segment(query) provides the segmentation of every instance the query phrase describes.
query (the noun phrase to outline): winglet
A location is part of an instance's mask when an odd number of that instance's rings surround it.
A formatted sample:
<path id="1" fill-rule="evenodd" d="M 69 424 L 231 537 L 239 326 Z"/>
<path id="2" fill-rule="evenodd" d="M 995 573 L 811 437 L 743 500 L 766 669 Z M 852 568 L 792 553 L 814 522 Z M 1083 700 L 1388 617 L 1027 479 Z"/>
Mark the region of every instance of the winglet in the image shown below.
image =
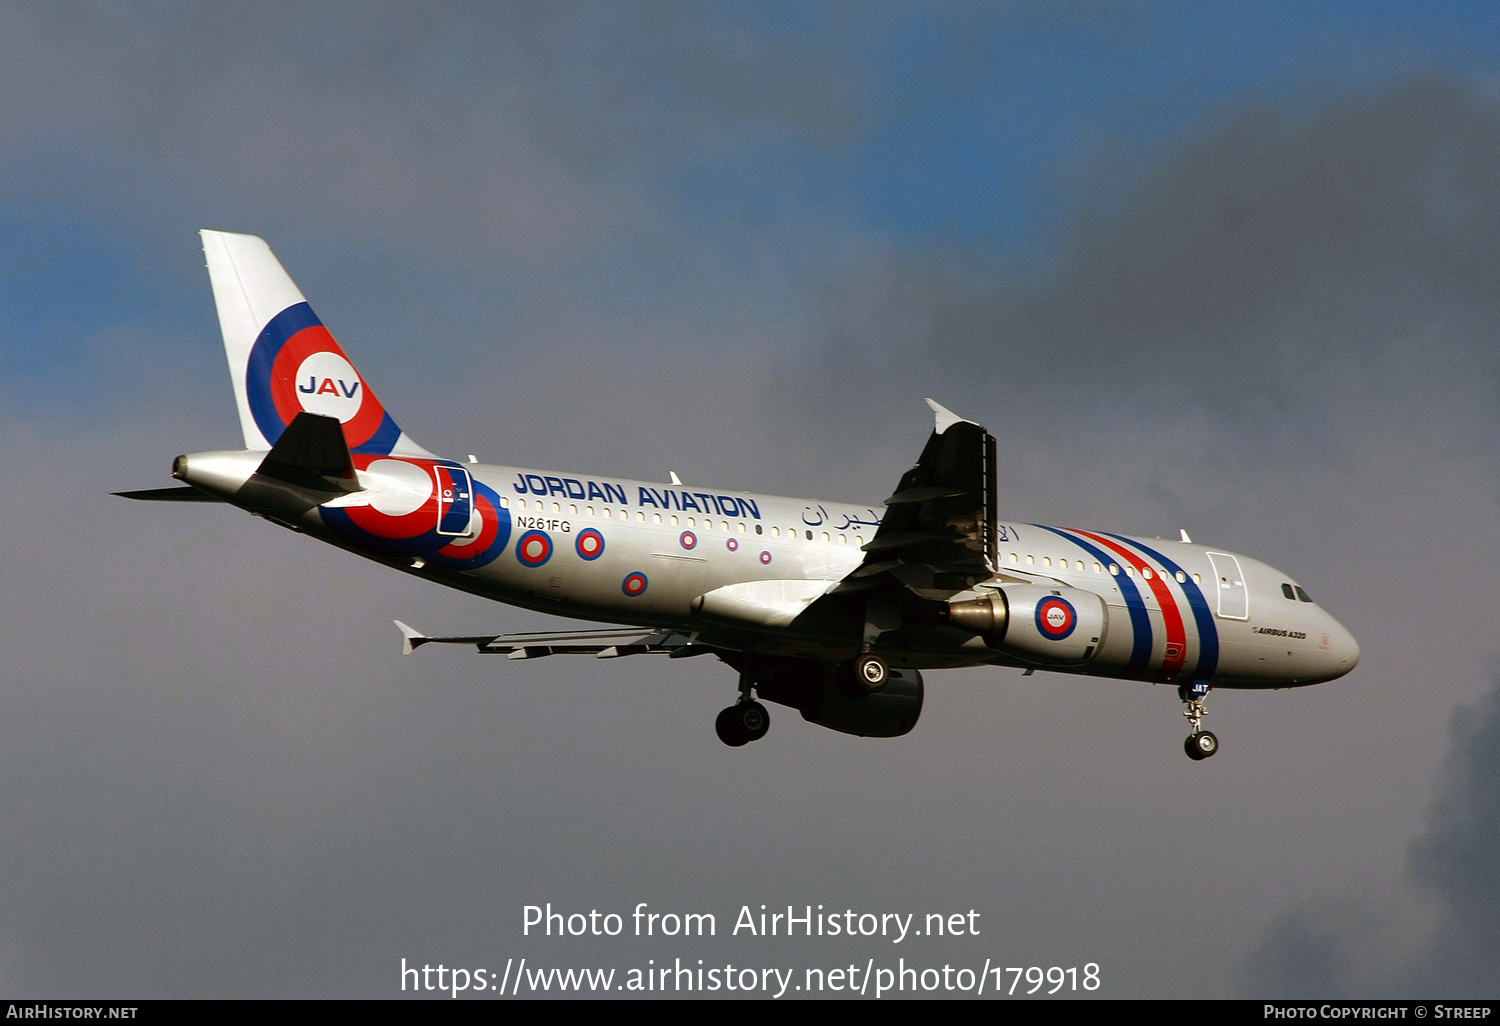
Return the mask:
<path id="1" fill-rule="evenodd" d="M 392 620 L 403 636 L 402 655 L 409 655 L 413 653 L 415 648 L 429 640 L 425 635 L 399 620 Z"/>
<path id="2" fill-rule="evenodd" d="M 954 413 L 932 399 L 927 397 L 926 402 L 935 414 L 935 433 L 941 435 L 950 427 L 957 423 L 975 423 Z"/>
<path id="3" fill-rule="evenodd" d="M 1185 529 L 1180 529 L 1181 541 L 1185 543 L 1192 544 L 1191 539 Z"/>

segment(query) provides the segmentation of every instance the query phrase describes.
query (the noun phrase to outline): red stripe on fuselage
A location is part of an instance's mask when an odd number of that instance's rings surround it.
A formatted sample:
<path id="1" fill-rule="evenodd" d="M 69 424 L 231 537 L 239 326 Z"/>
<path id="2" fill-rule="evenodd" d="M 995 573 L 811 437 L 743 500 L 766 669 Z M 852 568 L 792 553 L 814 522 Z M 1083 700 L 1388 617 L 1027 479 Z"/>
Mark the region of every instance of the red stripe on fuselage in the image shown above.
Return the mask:
<path id="1" fill-rule="evenodd" d="M 1176 599 L 1163 576 L 1162 568 L 1152 566 L 1134 553 L 1111 539 L 1089 532 L 1075 529 L 1076 533 L 1088 538 L 1114 552 L 1131 565 L 1150 586 L 1162 612 L 1166 638 L 1166 653 L 1157 680 L 1163 682 L 1171 679 L 1181 671 L 1187 659 L 1186 633 L 1183 619 Z M 1170 654 L 1175 646 L 1176 654 Z M 1145 575 L 1149 568 L 1150 576 Z"/>

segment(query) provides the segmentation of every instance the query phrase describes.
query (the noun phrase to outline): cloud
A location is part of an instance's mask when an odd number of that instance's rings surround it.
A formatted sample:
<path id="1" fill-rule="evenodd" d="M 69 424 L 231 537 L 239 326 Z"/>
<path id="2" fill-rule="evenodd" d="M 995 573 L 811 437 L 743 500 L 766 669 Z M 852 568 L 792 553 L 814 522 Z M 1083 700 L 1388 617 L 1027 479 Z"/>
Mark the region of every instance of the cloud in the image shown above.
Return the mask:
<path id="1" fill-rule="evenodd" d="M 1437 900 L 1437 922 L 1420 941 L 1402 943 L 1378 936 L 1390 930 L 1390 919 L 1400 914 L 1394 905 L 1367 898 L 1318 899 L 1289 908 L 1267 927 L 1241 969 L 1240 989 L 1248 997 L 1309 998 L 1364 997 L 1481 998 L 1490 996 L 1500 965 L 1500 933 L 1496 926 L 1500 903 L 1500 747 L 1500 681 L 1475 705 L 1454 711 L 1440 789 L 1429 810 L 1426 830 L 1412 842 L 1407 878 Z"/>
<path id="2" fill-rule="evenodd" d="M 908 388 L 907 367 L 923 382 L 940 382 L 972 403 L 1034 398 L 1051 406 L 1170 411 L 1199 410 L 1257 428 L 1288 415 L 1302 428 L 1315 421 L 1331 389 L 1357 369 L 1375 374 L 1387 390 L 1416 366 L 1422 379 L 1480 376 L 1494 384 L 1500 316 L 1500 190 L 1491 171 L 1500 159 L 1500 103 L 1460 81 L 1420 78 L 1301 109 L 1239 101 L 1218 112 L 1208 127 L 1165 148 L 1111 209 L 1081 212 L 1065 229 L 1053 261 L 1040 267 L 997 263 L 983 252 L 870 246 L 857 273 L 828 275 L 819 294 L 825 328 L 813 392 L 843 410 L 850 406 L 832 386 L 883 401 Z"/>

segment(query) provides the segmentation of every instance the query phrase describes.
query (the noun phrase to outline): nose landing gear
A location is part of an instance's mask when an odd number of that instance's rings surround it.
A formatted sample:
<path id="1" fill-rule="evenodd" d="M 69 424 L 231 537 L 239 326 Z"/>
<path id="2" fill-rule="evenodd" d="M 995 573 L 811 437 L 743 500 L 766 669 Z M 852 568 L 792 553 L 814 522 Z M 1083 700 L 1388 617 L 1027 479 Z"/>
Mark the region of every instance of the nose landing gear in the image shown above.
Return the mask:
<path id="1" fill-rule="evenodd" d="M 1183 714 L 1191 723 L 1192 733 L 1185 739 L 1184 746 L 1186 754 L 1195 761 L 1201 761 L 1215 755 L 1219 748 L 1218 738 L 1213 733 L 1202 729 L 1202 720 L 1207 714 L 1205 699 L 1210 687 L 1206 680 L 1178 687 L 1179 697 L 1188 706 Z"/>

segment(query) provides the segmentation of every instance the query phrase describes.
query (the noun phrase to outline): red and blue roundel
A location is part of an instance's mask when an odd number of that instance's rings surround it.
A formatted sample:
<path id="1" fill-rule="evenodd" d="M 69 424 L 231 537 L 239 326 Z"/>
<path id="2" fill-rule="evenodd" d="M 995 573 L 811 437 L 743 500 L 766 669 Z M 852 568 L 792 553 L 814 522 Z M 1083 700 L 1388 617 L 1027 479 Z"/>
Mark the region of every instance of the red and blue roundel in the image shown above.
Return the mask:
<path id="1" fill-rule="evenodd" d="M 638 572 L 634 572 L 626 576 L 622 584 L 622 591 L 628 597 L 638 597 L 646 591 L 649 582 L 645 574 Z"/>
<path id="2" fill-rule="evenodd" d="M 553 545 L 549 535 L 542 531 L 534 530 L 525 533 L 518 539 L 516 551 L 517 559 L 525 566 L 534 568 L 542 566 L 549 560 L 553 552 Z"/>
<path id="3" fill-rule="evenodd" d="M 1068 601 L 1057 596 L 1050 596 L 1037 604 L 1035 618 L 1038 631 L 1046 638 L 1059 641 L 1067 638 L 1075 629 L 1077 622 L 1077 615 L 1075 609 Z"/>
<path id="4" fill-rule="evenodd" d="M 472 570 L 488 565 L 502 553 L 511 536 L 511 512 L 501 505 L 498 494 L 471 476 L 461 465 L 439 460 L 354 454 L 353 463 L 371 487 L 371 500 L 361 505 L 322 507 L 319 515 L 332 534 L 356 550 L 390 556 L 419 557 L 449 569 Z M 459 503 L 454 492 L 464 493 Z"/>
<path id="5" fill-rule="evenodd" d="M 768 551 L 762 551 L 759 556 L 759 561 L 764 565 L 769 565 L 772 561 L 772 554 Z"/>
<path id="6" fill-rule="evenodd" d="M 389 454 L 402 433 L 343 352 L 340 346 L 304 301 L 285 309 L 266 325 L 252 347 L 246 366 L 246 395 L 256 426 L 273 446 L 296 415 L 304 411 L 338 418 L 352 453 Z"/>
<path id="7" fill-rule="evenodd" d="M 733 538 L 731 538 L 726 541 L 726 547 L 730 552 L 737 551 L 739 544 L 737 540 Z"/>
<path id="8" fill-rule="evenodd" d="M 603 536 L 598 530 L 590 528 L 581 532 L 576 539 L 575 546 L 578 556 L 587 561 L 592 561 L 597 559 L 603 554 L 605 547 Z"/>
<path id="9" fill-rule="evenodd" d="M 686 550 L 691 550 L 695 548 L 697 544 L 697 537 L 692 531 L 683 531 L 679 539 L 682 548 Z"/>

